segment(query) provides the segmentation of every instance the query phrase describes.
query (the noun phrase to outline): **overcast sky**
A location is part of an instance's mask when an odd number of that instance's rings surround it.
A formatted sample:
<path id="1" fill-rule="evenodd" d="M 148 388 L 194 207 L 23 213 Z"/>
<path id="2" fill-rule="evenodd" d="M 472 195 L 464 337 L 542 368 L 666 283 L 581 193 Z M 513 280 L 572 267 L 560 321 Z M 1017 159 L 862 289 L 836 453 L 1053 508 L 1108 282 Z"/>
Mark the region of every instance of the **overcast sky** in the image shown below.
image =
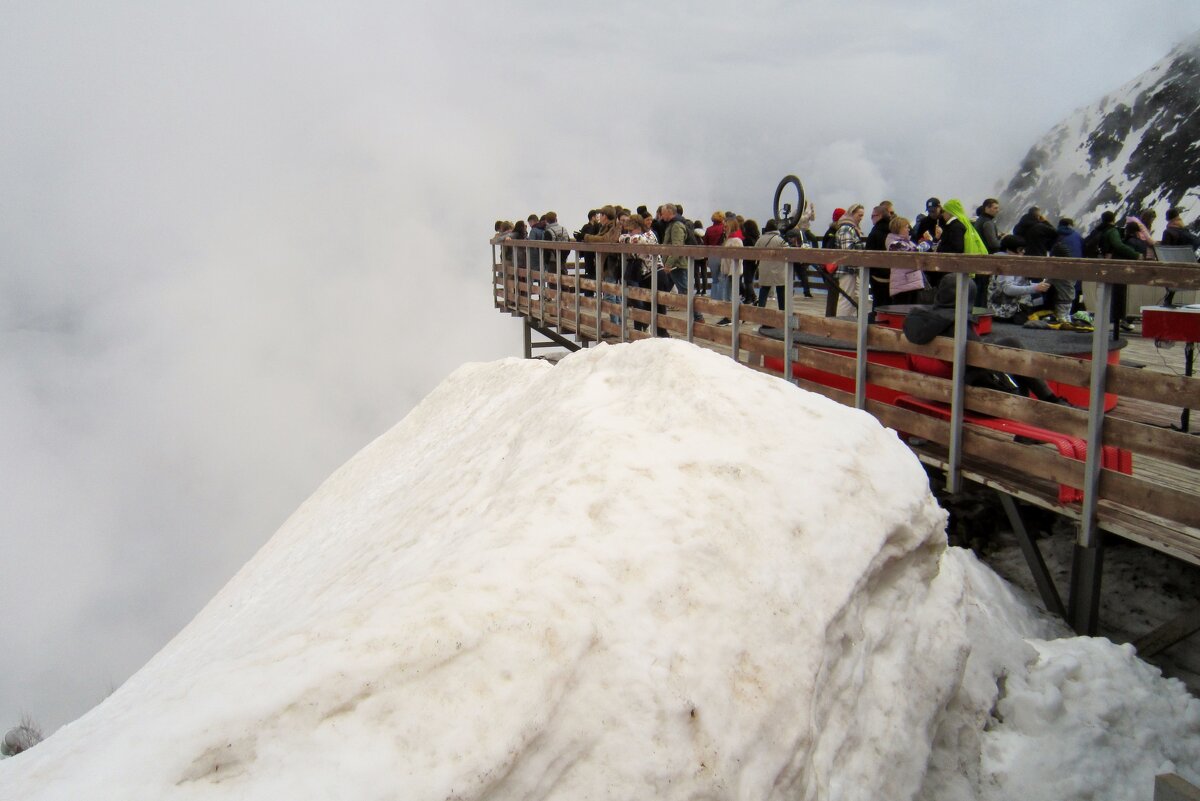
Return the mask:
<path id="1" fill-rule="evenodd" d="M 1061 118 L 1139 74 L 1200 26 L 1200 2 L 1159 2 L 1133 15 L 1127 4 L 1088 2 L 966 4 L 923 2 L 668 4 L 612 2 L 577 11 L 558 4 L 311 2 L 80 3 L 8 0 L 0 9 L 0 584 L 6 607 L 0 622 L 0 730 L 28 711 L 50 730 L 84 713 L 164 645 L 334 468 L 401 418 L 439 379 L 463 362 L 520 354 L 520 325 L 490 308 L 487 241 L 493 220 L 554 208 L 574 228 L 591 205 L 679 202 L 692 217 L 723 207 L 764 219 L 779 178 L 799 174 L 819 210 L 892 198 L 911 217 L 930 194 L 962 197 L 970 208 L 1010 177 L 1027 148 Z"/>

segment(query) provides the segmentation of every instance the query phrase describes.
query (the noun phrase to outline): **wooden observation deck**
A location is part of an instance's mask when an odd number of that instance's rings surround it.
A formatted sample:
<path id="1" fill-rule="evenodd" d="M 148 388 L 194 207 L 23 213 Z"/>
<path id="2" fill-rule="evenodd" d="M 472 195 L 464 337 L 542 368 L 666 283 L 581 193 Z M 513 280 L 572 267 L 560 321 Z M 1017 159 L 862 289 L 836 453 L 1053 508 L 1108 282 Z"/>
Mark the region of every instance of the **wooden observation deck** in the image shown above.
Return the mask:
<path id="1" fill-rule="evenodd" d="M 867 410 L 885 425 L 903 433 L 922 462 L 944 471 L 951 493 L 968 480 L 997 490 L 1048 608 L 1063 614 L 1079 633 L 1093 634 L 1097 625 L 1104 531 L 1200 566 L 1200 438 L 1171 426 L 1185 409 L 1200 409 L 1200 379 L 1110 361 L 1109 312 L 1114 284 L 1190 290 L 1200 288 L 1200 267 L 1158 262 L 797 249 L 739 248 L 737 258 L 770 261 L 838 263 L 859 269 L 860 286 L 867 286 L 868 267 L 923 269 L 956 282 L 955 334 L 921 346 L 907 341 L 900 330 L 868 323 L 868 304 L 860 304 L 857 319 L 826 318 L 804 308 L 792 292 L 786 292 L 784 311 L 698 297 L 690 268 L 686 295 L 658 286 L 656 274 L 649 289 L 587 278 L 571 254 L 580 244 L 508 240 L 491 249 L 495 308 L 523 318 L 527 357 L 542 346 L 575 350 L 606 339 L 619 343 L 650 337 L 656 329 L 725 354 L 751 369 L 775 374 L 841 403 Z M 1058 355 L 967 340 L 967 285 L 972 274 L 1028 275 L 1095 282 L 1095 331 L 1087 339 L 1089 354 Z M 1068 604 L 1062 603 L 1036 545 L 1022 524 L 1016 500 L 1048 509 L 1078 522 Z M 1073 408 L 965 384 L 968 366 L 1041 379 L 1078 389 L 1088 408 Z M 730 256 L 722 248 L 646 246 L 589 243 L 586 252 L 620 255 L 621 267 L 634 252 L 687 257 L 691 265 L 711 254 Z M 949 379 L 895 366 L 907 356 L 931 357 L 949 364 Z M 1032 427 L 1054 433 L 1041 444 L 1017 444 L 1009 431 Z M 1171 622 L 1176 641 L 1200 628 L 1200 613 Z M 731 319 L 727 327 L 694 320 L 695 312 Z"/>

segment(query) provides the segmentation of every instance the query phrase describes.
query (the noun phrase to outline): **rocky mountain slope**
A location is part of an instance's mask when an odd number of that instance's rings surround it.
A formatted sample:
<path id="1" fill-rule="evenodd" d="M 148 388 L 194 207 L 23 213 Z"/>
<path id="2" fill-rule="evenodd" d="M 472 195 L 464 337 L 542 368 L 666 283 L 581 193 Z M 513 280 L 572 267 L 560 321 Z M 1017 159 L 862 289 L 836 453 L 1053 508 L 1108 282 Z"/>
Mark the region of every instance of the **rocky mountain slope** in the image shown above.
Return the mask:
<path id="1" fill-rule="evenodd" d="M 1154 232 L 1161 232 L 1166 209 L 1175 204 L 1186 208 L 1185 218 L 1189 223 L 1200 210 L 1200 113 L 1200 31 L 1175 48 L 1152 68 L 1091 106 L 1080 109 L 1050 131 L 1029 150 L 1016 173 L 1000 195 L 1005 209 L 1002 225 L 1009 226 L 1033 204 L 1044 208 L 1049 216 L 1072 216 L 1080 226 L 1089 226 L 1107 208 L 1121 215 L 1151 207 L 1159 213 Z"/>

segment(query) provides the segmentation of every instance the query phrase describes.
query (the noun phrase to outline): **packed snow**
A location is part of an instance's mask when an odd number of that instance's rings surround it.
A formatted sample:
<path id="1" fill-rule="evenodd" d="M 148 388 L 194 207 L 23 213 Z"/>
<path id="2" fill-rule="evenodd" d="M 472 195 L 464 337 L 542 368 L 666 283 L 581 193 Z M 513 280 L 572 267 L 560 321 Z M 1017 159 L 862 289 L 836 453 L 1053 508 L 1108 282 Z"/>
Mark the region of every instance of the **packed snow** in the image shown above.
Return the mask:
<path id="1" fill-rule="evenodd" d="M 921 466 L 899 439 L 869 416 L 682 342 L 659 340 L 581 350 L 558 363 L 512 360 L 460 367 L 400 423 L 338 470 L 172 642 L 102 704 L 39 745 L 0 764 L 0 799 L 518 799 L 977 799 L 1151 798 L 1154 774 L 1173 771 L 1200 780 L 1200 703 L 1123 647 L 1099 639 L 1065 638 L 968 552 L 946 547 L 944 520 Z"/>

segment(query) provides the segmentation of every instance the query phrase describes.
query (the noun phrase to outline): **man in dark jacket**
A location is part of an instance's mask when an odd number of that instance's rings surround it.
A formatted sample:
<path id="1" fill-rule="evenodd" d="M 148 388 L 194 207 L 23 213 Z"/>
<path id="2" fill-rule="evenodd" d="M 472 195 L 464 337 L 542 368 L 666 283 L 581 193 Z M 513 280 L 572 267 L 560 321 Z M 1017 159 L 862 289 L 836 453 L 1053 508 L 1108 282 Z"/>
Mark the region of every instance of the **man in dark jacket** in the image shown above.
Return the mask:
<path id="1" fill-rule="evenodd" d="M 1039 207 L 1034 206 L 1030 208 L 1014 227 L 1013 233 L 1023 238 L 1026 242 L 1026 255 L 1044 257 L 1048 255 L 1058 236 L 1057 231 L 1047 220 Z"/>
<path id="2" fill-rule="evenodd" d="M 891 201 L 885 200 L 872 210 L 873 226 L 866 239 L 865 250 L 886 251 L 886 240 L 894 214 L 894 206 Z M 889 283 L 890 270 L 886 268 L 871 268 L 869 272 L 872 303 L 872 310 L 881 305 L 887 305 L 891 302 Z"/>
<path id="3" fill-rule="evenodd" d="M 1070 218 L 1063 217 L 1058 223 L 1056 244 L 1063 244 L 1066 249 L 1065 255 L 1074 258 L 1083 258 L 1083 242 L 1082 237 L 1074 227 L 1074 221 Z"/>
<path id="4" fill-rule="evenodd" d="M 914 242 L 920 241 L 925 233 L 929 233 L 931 239 L 935 244 L 940 240 L 942 214 L 943 210 L 940 199 L 931 196 L 926 203 L 926 212 L 924 216 L 918 219 L 917 223 L 912 228 L 911 237 Z"/>
<path id="5" fill-rule="evenodd" d="M 1187 246 L 1195 249 L 1200 247 L 1200 238 L 1186 227 L 1182 218 L 1180 209 L 1172 207 L 1166 213 L 1166 225 L 1162 238 L 1162 244 L 1170 246 Z"/>
<path id="6" fill-rule="evenodd" d="M 987 198 L 980 206 L 978 216 L 974 224 L 990 255 L 997 252 L 1001 249 L 1001 240 L 995 220 L 1000 210 L 1000 202 L 994 198 Z"/>

